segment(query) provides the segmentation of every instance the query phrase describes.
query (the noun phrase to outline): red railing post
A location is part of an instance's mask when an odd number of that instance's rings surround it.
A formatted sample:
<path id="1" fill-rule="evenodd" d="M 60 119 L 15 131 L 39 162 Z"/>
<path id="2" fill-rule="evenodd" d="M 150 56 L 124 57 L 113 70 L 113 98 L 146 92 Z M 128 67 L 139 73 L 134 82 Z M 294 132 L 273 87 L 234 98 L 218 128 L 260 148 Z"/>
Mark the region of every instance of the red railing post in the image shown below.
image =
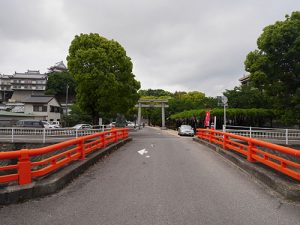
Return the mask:
<path id="1" fill-rule="evenodd" d="M 200 138 L 203 139 L 204 139 L 205 135 L 205 131 L 201 130 L 200 131 Z"/>
<path id="2" fill-rule="evenodd" d="M 209 141 L 211 144 L 212 140 L 212 132 L 211 131 L 207 131 L 209 135 Z"/>
<path id="3" fill-rule="evenodd" d="M 85 150 L 84 139 L 81 139 L 78 145 L 79 149 L 80 157 L 79 158 L 80 160 L 84 160 L 86 157 Z"/>
<path id="4" fill-rule="evenodd" d="M 255 148 L 255 147 L 252 142 L 251 139 L 248 141 L 248 146 L 247 159 L 249 162 L 253 162 L 256 161 L 252 158 L 253 150 L 251 149 Z"/>
<path id="5" fill-rule="evenodd" d="M 19 184 L 21 185 L 28 184 L 32 182 L 31 169 L 31 164 L 28 149 L 24 149 L 20 150 L 20 155 L 18 159 L 18 166 Z"/>
<path id="6" fill-rule="evenodd" d="M 215 133 L 213 128 L 212 130 L 214 131 L 211 131 L 211 142 L 214 142 L 215 144 Z"/>
<path id="7" fill-rule="evenodd" d="M 223 149 L 227 149 L 228 139 L 228 135 L 227 137 L 226 133 L 224 133 L 223 140 Z"/>
<path id="8" fill-rule="evenodd" d="M 118 141 L 117 130 L 115 130 L 113 131 L 114 135 L 114 142 L 117 142 Z"/>
<path id="9" fill-rule="evenodd" d="M 105 139 L 105 134 L 101 134 L 100 136 L 101 146 L 103 148 L 107 147 L 106 146 Z"/>

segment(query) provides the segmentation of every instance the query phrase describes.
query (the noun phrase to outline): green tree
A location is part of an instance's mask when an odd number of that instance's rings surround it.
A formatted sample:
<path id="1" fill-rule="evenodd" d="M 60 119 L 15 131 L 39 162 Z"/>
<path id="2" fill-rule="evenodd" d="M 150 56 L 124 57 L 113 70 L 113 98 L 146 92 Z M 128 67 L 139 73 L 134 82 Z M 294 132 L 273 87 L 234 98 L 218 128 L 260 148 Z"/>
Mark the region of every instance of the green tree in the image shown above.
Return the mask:
<path id="1" fill-rule="evenodd" d="M 75 94 L 75 90 L 76 86 L 75 81 L 73 77 L 69 72 L 65 71 L 63 72 L 55 72 L 48 75 L 48 78 L 46 90 L 46 94 L 56 95 L 54 96 L 61 101 L 63 101 L 66 97 L 66 91 L 67 85 L 69 86 L 68 90 L 68 94 L 69 98 L 70 99 L 74 98 Z"/>
<path id="2" fill-rule="evenodd" d="M 278 21 L 274 24 L 264 28 L 263 32 L 257 41 L 258 49 L 249 53 L 245 61 L 245 68 L 250 74 L 250 79 L 253 85 L 260 91 L 265 93 L 268 97 L 274 108 L 279 109 L 285 109 L 285 113 L 282 115 L 286 123 L 295 122 L 295 118 L 300 122 L 300 103 L 299 99 L 300 87 L 300 12 L 293 12 L 290 17 L 287 14 L 285 21 Z"/>
<path id="3" fill-rule="evenodd" d="M 228 101 L 230 108 L 240 108 L 244 109 L 255 108 L 271 108 L 272 106 L 269 101 L 268 97 L 262 92 L 258 91 L 258 89 L 253 87 L 249 85 L 241 85 L 243 86 L 236 87 L 232 90 L 227 90 L 223 93 L 228 99 Z"/>
<path id="4" fill-rule="evenodd" d="M 132 69 L 133 66 L 131 60 L 126 54 L 126 52 L 122 46 L 116 41 L 107 39 L 96 33 L 89 34 L 84 34 L 76 35 L 69 48 L 69 54 L 67 58 L 69 70 L 72 76 L 74 76 L 77 86 L 76 90 L 77 94 L 76 98 L 80 108 L 92 116 L 94 122 L 97 122 L 99 117 L 107 116 L 115 117 L 117 113 L 125 114 L 129 109 L 133 107 L 139 97 L 137 91 L 140 87 L 140 83 L 136 81 Z"/>
<path id="5" fill-rule="evenodd" d="M 70 127 L 76 124 L 83 123 L 91 123 L 92 121 L 91 115 L 86 114 L 78 105 L 79 104 L 73 104 L 73 105 L 69 107 L 71 108 L 70 115 L 66 116 L 64 114 L 64 121 L 66 121 Z"/>

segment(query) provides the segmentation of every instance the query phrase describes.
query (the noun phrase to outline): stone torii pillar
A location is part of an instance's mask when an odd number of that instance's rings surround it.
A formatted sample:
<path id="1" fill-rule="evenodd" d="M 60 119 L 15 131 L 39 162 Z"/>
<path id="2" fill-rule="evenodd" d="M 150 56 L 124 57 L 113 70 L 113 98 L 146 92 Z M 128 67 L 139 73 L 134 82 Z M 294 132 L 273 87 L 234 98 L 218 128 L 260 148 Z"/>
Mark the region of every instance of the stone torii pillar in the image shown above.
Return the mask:
<path id="1" fill-rule="evenodd" d="M 138 106 L 138 126 L 140 129 L 141 123 L 141 109 L 142 105 L 139 101 Z"/>

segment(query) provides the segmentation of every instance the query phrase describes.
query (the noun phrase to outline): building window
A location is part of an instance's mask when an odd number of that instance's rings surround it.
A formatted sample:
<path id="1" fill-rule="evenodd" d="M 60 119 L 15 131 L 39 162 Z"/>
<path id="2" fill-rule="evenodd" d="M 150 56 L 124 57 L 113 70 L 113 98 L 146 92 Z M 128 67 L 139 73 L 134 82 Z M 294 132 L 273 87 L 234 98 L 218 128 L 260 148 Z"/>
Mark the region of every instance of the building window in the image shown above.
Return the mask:
<path id="1" fill-rule="evenodd" d="M 60 113 L 60 107 L 52 106 L 50 106 L 50 112 L 59 113 Z"/>
<path id="2" fill-rule="evenodd" d="M 38 112 L 39 110 L 39 106 L 38 105 L 34 105 L 33 107 L 33 111 Z"/>
<path id="3" fill-rule="evenodd" d="M 47 106 L 41 105 L 33 105 L 33 111 L 36 112 L 47 112 Z"/>

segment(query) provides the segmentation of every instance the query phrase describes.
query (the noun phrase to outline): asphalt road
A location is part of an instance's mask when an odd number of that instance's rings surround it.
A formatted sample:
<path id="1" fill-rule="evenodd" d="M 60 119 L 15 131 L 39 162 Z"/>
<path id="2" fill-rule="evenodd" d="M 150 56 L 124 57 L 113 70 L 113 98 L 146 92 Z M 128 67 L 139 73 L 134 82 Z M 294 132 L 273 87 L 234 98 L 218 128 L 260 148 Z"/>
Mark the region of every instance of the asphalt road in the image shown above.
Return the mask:
<path id="1" fill-rule="evenodd" d="M 14 224 L 52 224 L 76 225 L 91 224 L 116 225 L 195 225 L 199 224 L 212 225 L 235 225 L 250 224 L 267 225 L 271 224 L 294 225 L 300 224 L 300 205 L 284 201 L 217 154 L 205 147 L 192 141 L 190 137 L 179 137 L 168 132 L 149 128 L 131 134 L 134 140 L 95 165 L 61 191 L 51 196 L 14 205 L 5 206 L 0 209 L 0 224 L 7 225 Z"/>

